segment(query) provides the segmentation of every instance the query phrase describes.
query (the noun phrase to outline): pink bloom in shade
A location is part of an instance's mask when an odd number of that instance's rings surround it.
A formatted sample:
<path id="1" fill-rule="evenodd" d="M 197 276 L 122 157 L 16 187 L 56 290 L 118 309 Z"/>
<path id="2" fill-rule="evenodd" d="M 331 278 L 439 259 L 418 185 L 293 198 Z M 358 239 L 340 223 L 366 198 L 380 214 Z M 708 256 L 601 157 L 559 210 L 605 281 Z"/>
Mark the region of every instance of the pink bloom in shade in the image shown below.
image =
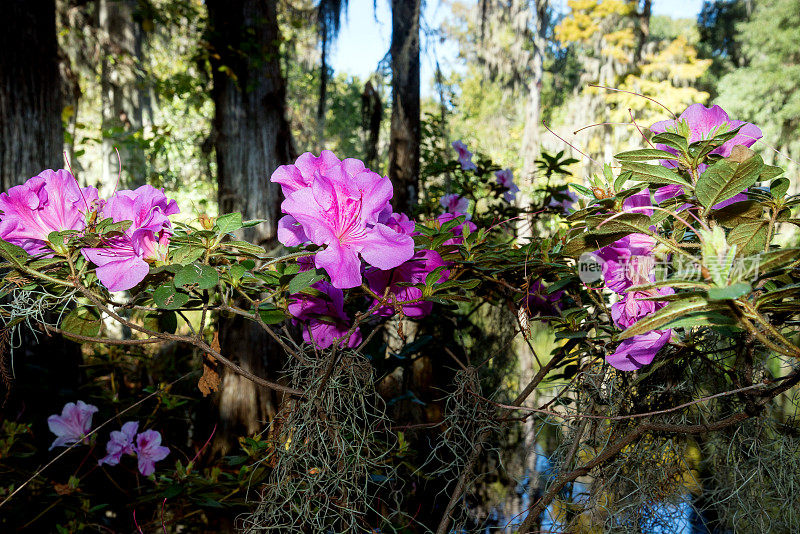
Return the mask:
<path id="1" fill-rule="evenodd" d="M 355 287 L 362 283 L 360 256 L 370 265 L 383 269 L 391 269 L 410 259 L 414 253 L 414 241 L 410 236 L 399 233 L 385 224 L 378 222 L 379 216 L 385 212 L 393 193 L 390 180 L 351 162 L 356 160 L 346 160 L 339 165 L 326 169 L 324 173 L 317 173 L 311 185 L 291 192 L 282 204 L 282 210 L 300 226 L 308 240 L 317 245 L 327 246 L 315 255 L 315 266 L 328 272 L 334 287 L 341 289 Z"/>
<path id="2" fill-rule="evenodd" d="M 645 189 L 626 198 L 623 202 L 623 211 L 639 214 L 643 214 L 649 216 L 653 215 L 653 209 L 646 209 L 653 205 L 652 204 L 650 196 L 650 190 L 646 188 Z"/>
<path id="3" fill-rule="evenodd" d="M 413 284 L 424 283 L 428 274 L 438 268 L 446 265 L 439 254 L 431 250 L 422 250 L 417 252 L 412 259 L 391 270 L 368 269 L 365 274 L 370 290 L 383 297 L 387 285 L 389 289 L 389 294 L 393 302 L 400 303 L 404 315 L 408 317 L 424 317 L 432 312 L 433 302 L 421 301 L 405 304 L 401 303 L 422 298 L 422 291 L 415 287 L 400 286 L 399 283 L 406 283 Z M 395 314 L 395 307 L 387 305 L 375 308 L 374 313 L 378 315 L 387 317 Z M 449 271 L 445 269 L 436 283 L 445 282 L 449 276 Z M 377 306 L 379 301 L 374 299 L 372 305 Z"/>
<path id="4" fill-rule="evenodd" d="M 465 224 L 469 229 L 470 233 L 475 231 L 478 227 L 472 222 L 468 220 L 463 224 L 459 225 L 451 229 L 451 231 L 455 237 L 444 242 L 443 245 L 460 245 L 464 242 L 463 233 L 463 228 Z M 465 215 L 462 213 L 444 213 L 436 218 L 440 226 L 456 218 Z"/>
<path id="5" fill-rule="evenodd" d="M 91 423 L 93 414 L 99 410 L 96 406 L 87 404 L 82 401 L 76 403 L 69 402 L 63 407 L 61 415 L 50 415 L 47 420 L 50 431 L 54 433 L 57 437 L 51 445 L 50 450 L 58 446 L 65 446 L 74 443 L 82 442 L 87 443 L 87 435 L 91 429 Z"/>
<path id="6" fill-rule="evenodd" d="M 38 175 L 29 179 L 23 184 L 10 188 L 7 193 L 0 194 L 0 238 L 6 241 L 19 246 L 30 254 L 51 256 L 47 243 L 48 235 L 54 231 L 72 230 L 81 231 L 85 229 L 88 211 L 96 206 L 98 199 L 98 190 L 93 187 L 81 188 L 74 177 L 66 170 L 44 170 Z"/>
<path id="7" fill-rule="evenodd" d="M 525 311 L 529 317 L 553 316 L 558 314 L 558 310 L 562 308 L 561 301 L 563 297 L 564 291 L 558 290 L 550 294 L 547 293 L 547 289 L 543 284 L 541 279 L 537 279 L 530 285 L 527 298 L 525 301 Z"/>
<path id="8" fill-rule="evenodd" d="M 651 237 L 644 234 L 630 234 L 594 253 L 601 261 L 605 285 L 610 289 L 620 294 L 624 294 L 629 287 L 654 282 L 654 261 L 653 251 L 656 241 Z"/>
<path id="9" fill-rule="evenodd" d="M 131 421 L 125 423 L 122 427 L 120 431 L 112 431 L 106 446 L 107 453 L 105 457 L 99 460 L 98 465 L 106 464 L 111 466 L 119 464 L 121 457 L 125 454 L 135 454 L 134 446 L 134 442 L 138 429 L 139 422 Z"/>
<path id="10" fill-rule="evenodd" d="M 311 285 L 321 294 L 313 295 L 302 293 L 293 295 L 288 306 L 288 312 L 299 322 L 304 323 L 303 334 L 304 341 L 312 344 L 319 349 L 326 349 L 338 341 L 340 347 L 354 348 L 361 342 L 362 338 L 359 328 L 347 339 L 342 339 L 349 331 L 351 327 L 349 319 L 344 310 L 344 300 L 342 290 L 334 287 L 328 282 L 322 281 Z"/>
<path id="11" fill-rule="evenodd" d="M 161 445 L 162 438 L 159 432 L 154 430 L 149 430 L 139 433 L 136 437 L 134 449 L 138 460 L 138 469 L 143 476 L 150 476 L 155 470 L 155 463 L 165 458 L 170 453 L 169 448 Z"/>
<path id="12" fill-rule="evenodd" d="M 148 261 L 156 262 L 165 260 L 172 231 L 169 216 L 180 212 L 175 201 L 167 199 L 163 191 L 144 184 L 134 191 L 125 190 L 117 192 L 104 206 L 101 215 L 106 218 L 111 217 L 115 222 L 132 221 L 131 225 L 122 235 L 105 239 L 104 247 L 86 248 L 81 251 L 85 258 L 97 266 L 96 273 L 101 283 L 111 291 L 119 291 L 131 289 L 144 279 L 150 271 Z"/>
<path id="13" fill-rule="evenodd" d="M 451 146 L 456 150 L 458 157 L 459 162 L 463 170 L 475 170 L 477 169 L 476 165 L 472 162 L 472 152 L 468 150 L 465 144 L 462 141 L 458 140 L 453 142 Z"/>
<path id="14" fill-rule="evenodd" d="M 663 301 L 641 300 L 650 297 L 656 297 L 660 295 L 670 295 L 674 294 L 674 290 L 668 287 L 664 287 L 657 290 L 641 291 L 635 291 L 626 293 L 623 298 L 618 301 L 611 306 L 611 314 L 614 322 L 620 329 L 626 329 L 634 324 L 644 317 L 666 306 L 667 302 Z"/>
<path id="15" fill-rule="evenodd" d="M 508 190 L 504 192 L 504 197 L 507 202 L 511 203 L 516 198 L 516 194 L 520 191 L 518 187 L 513 180 L 513 173 L 511 169 L 507 168 L 507 169 L 495 171 L 496 180 L 499 185 L 508 189 Z"/>
<path id="16" fill-rule="evenodd" d="M 658 351 L 668 343 L 672 334 L 671 330 L 658 331 L 654 330 L 645 334 L 639 335 L 623 340 L 619 345 L 614 353 L 606 357 L 606 361 L 618 370 L 627 371 L 632 371 L 640 369 L 644 366 L 650 364 Z"/>
<path id="17" fill-rule="evenodd" d="M 401 234 L 410 236 L 415 234 L 415 223 L 405 214 L 401 213 L 389 212 L 388 215 L 379 217 L 379 221 L 387 226 L 391 229 Z"/>
<path id="18" fill-rule="evenodd" d="M 456 193 L 445 195 L 440 199 L 440 203 L 445 210 L 449 213 L 467 214 L 467 220 L 471 218 L 468 212 L 469 203 L 468 199 L 457 194 Z"/>
<path id="19" fill-rule="evenodd" d="M 730 156 L 733 146 L 740 145 L 749 147 L 762 137 L 762 132 L 757 126 L 738 120 L 731 120 L 726 112 L 718 105 L 708 108 L 698 103 L 690 106 L 681 114 L 677 120 L 668 120 L 657 122 L 650 127 L 652 133 L 676 132 L 681 121 L 686 122 L 690 131 L 689 143 L 693 143 L 711 138 L 718 134 L 733 130 L 741 126 L 741 128 L 735 136 L 711 152 L 724 157 Z M 658 144 L 657 147 L 677 155 L 679 153 L 674 149 L 665 145 Z M 675 167 L 677 162 L 665 159 L 662 164 L 669 167 Z"/>
<path id="20" fill-rule="evenodd" d="M 559 208 L 561 213 L 568 215 L 573 205 L 578 199 L 577 195 L 568 187 L 559 191 L 551 197 L 548 207 L 555 208 Z M 556 199 L 557 195 L 561 199 Z"/>

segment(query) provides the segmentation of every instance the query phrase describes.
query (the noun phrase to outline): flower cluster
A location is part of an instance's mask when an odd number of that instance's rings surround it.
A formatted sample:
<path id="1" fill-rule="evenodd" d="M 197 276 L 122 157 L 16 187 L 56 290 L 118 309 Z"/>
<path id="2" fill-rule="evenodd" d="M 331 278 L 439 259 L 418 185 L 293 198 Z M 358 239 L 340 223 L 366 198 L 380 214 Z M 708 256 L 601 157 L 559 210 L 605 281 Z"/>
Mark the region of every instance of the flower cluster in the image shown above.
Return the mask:
<path id="1" fill-rule="evenodd" d="M 0 195 L 0 238 L 21 247 L 33 255 L 52 256 L 56 249 L 49 241 L 49 235 L 54 232 L 73 231 L 77 234 L 90 230 L 90 222 L 95 213 L 104 219 L 111 218 L 115 223 L 130 222 L 129 228 L 112 236 L 104 236 L 98 247 L 81 249 L 83 256 L 97 266 L 96 273 L 101 283 L 112 291 L 128 290 L 141 282 L 149 272 L 149 263 L 165 260 L 172 225 L 167 217 L 180 212 L 174 200 L 168 200 L 162 191 L 145 184 L 134 191 L 120 190 L 107 200 L 100 199 L 96 187 L 81 188 L 72 174 L 65 170 L 46 170 L 38 175 Z"/>
<path id="2" fill-rule="evenodd" d="M 138 422 L 132 421 L 124 424 L 120 431 L 112 431 L 106 447 L 106 456 L 99 460 L 98 464 L 117 465 L 124 454 L 136 455 L 138 460 L 138 469 L 143 476 L 148 476 L 154 472 L 156 462 L 165 458 L 170 452 L 168 448 L 161 445 L 161 434 L 154 430 L 147 430 L 138 434 Z M 63 407 L 61 415 L 50 415 L 47 420 L 49 429 L 56 435 L 56 439 L 51 446 L 51 450 L 58 446 L 66 446 L 77 443 L 89 444 L 88 436 L 91 431 L 92 417 L 98 410 L 96 406 L 84 403 L 80 400 L 76 403 L 69 402 Z"/>
<path id="3" fill-rule="evenodd" d="M 618 328 L 626 329 L 644 317 L 663 307 L 666 302 L 646 299 L 674 293 L 671 288 L 664 288 L 641 291 L 628 291 L 631 287 L 650 283 L 655 280 L 654 273 L 655 257 L 653 253 L 655 239 L 643 234 L 631 234 L 594 253 L 603 261 L 603 273 L 605 285 L 619 296 L 619 300 L 611 306 L 612 319 Z M 671 338 L 671 330 L 651 332 L 632 337 L 621 342 L 614 353 L 605 358 L 611 365 L 618 369 L 628 371 L 638 369 L 652 362 L 656 354 Z"/>
<path id="4" fill-rule="evenodd" d="M 363 339 L 358 328 L 348 337 L 344 338 L 350 330 L 350 320 L 344 309 L 344 295 L 341 289 L 336 288 L 326 281 L 322 281 L 312 284 L 313 294 L 303 293 L 293 295 L 287 311 L 294 317 L 295 322 L 301 322 L 307 325 L 303 329 L 303 340 L 321 349 L 330 348 L 338 339 L 340 347 L 355 348 Z"/>
<path id="5" fill-rule="evenodd" d="M 654 239 L 644 234 L 631 234 L 594 253 L 603 261 L 603 271 L 605 286 L 619 295 L 619 300 L 611 308 L 612 319 L 617 327 L 625 330 L 644 317 L 665 306 L 667 302 L 651 299 L 673 294 L 674 290 L 668 287 L 643 291 L 628 291 L 631 287 L 654 282 Z M 735 145 L 752 146 L 762 135 L 759 128 L 743 121 L 731 120 L 725 111 L 718 106 L 707 108 L 700 104 L 694 104 L 685 110 L 677 119 L 658 122 L 649 127 L 652 133 L 672 132 L 688 134 L 690 143 L 709 139 L 719 134 L 739 128 L 736 134 L 711 152 L 723 157 L 729 157 Z M 670 341 L 672 330 L 655 330 L 623 340 L 614 353 L 605 358 L 611 365 L 621 370 L 635 370 L 652 362 L 657 352 Z M 623 210 L 646 214 L 653 215 L 652 202 L 659 203 L 683 194 L 683 188 L 678 185 L 668 185 L 653 190 L 645 189 L 627 198 L 623 204 Z M 747 198 L 743 192 L 714 206 L 715 210 Z M 678 164 L 675 160 L 662 160 L 661 164 L 669 168 L 677 168 Z M 657 148 L 679 155 L 677 150 L 666 145 L 658 144 Z M 697 170 L 701 174 L 706 170 L 707 165 L 701 164 Z M 687 204 L 679 209 L 687 209 Z"/>
<path id="6" fill-rule="evenodd" d="M 125 190 L 117 192 L 104 205 L 101 212 L 102 218 L 111 218 L 115 222 L 131 221 L 131 225 L 121 235 L 104 239 L 103 247 L 81 249 L 83 256 L 97 266 L 96 272 L 100 281 L 111 291 L 119 291 L 131 289 L 144 279 L 149 272 L 148 262 L 163 262 L 166 258 L 170 236 L 172 232 L 169 216 L 180 212 L 176 202 L 167 198 L 162 191 L 146 184 L 133 191 Z"/>
<path id="7" fill-rule="evenodd" d="M 414 255 L 414 242 L 410 235 L 396 231 L 386 224 L 393 217 L 389 202 L 393 195 L 393 189 L 389 179 L 367 169 L 361 161 L 353 159 L 338 160 L 330 151 L 324 151 L 318 158 L 309 153 L 304 154 L 292 165 L 281 166 L 273 173 L 271 181 L 280 184 L 286 198 L 280 206 L 285 215 L 279 222 L 278 240 L 286 246 L 296 246 L 307 242 L 326 247 L 315 255 L 315 265 L 329 274 L 333 286 L 339 289 L 356 287 L 362 284 L 361 263 L 359 257 L 372 266 L 383 270 L 395 268 Z"/>
<path id="8" fill-rule="evenodd" d="M 107 455 L 98 461 L 98 465 L 106 464 L 111 466 L 118 465 L 123 455 L 133 455 L 137 457 L 138 470 L 144 476 L 150 476 L 155 470 L 155 463 L 165 458 L 170 453 L 169 448 L 161 445 L 161 436 L 159 432 L 151 429 L 137 434 L 139 423 L 135 421 L 130 421 L 125 423 L 119 431 L 112 431 L 106 446 Z"/>
<path id="9" fill-rule="evenodd" d="M 472 160 L 473 153 L 467 149 L 466 145 L 462 141 L 459 140 L 452 142 L 452 148 L 456 151 L 459 162 L 463 170 L 475 170 L 478 168 Z"/>
<path id="10" fill-rule="evenodd" d="M 496 182 L 502 187 L 506 189 L 503 194 L 506 201 L 510 203 L 516 199 L 516 194 L 520 191 L 518 186 L 514 182 L 512 169 L 507 168 L 506 169 L 495 171 Z"/>
<path id="11" fill-rule="evenodd" d="M 5 193 L 0 194 L 0 238 L 6 241 L 19 246 L 32 255 L 53 256 L 48 240 L 49 233 L 70 230 L 78 232 L 85 230 L 90 212 L 97 206 L 99 198 L 97 189 L 93 187 L 80 187 L 76 179 L 66 170 L 46 170 L 28 180 L 24 184 L 12 187 Z"/>
<path id="12" fill-rule="evenodd" d="M 694 104 L 688 107 L 676 120 L 667 120 L 654 123 L 649 129 L 655 134 L 669 132 L 678 133 L 683 127 L 688 131 L 690 143 L 706 140 L 722 133 L 739 129 L 736 135 L 709 153 L 725 157 L 730 156 L 734 146 L 739 145 L 750 147 L 762 136 L 762 132 L 757 126 L 743 121 L 730 119 L 727 113 L 718 105 L 708 108 L 700 104 Z M 657 203 L 683 194 L 683 188 L 679 185 L 666 185 L 655 190 L 654 196 Z M 712 207 L 719 209 L 747 198 L 743 192 Z M 661 165 L 670 168 L 676 168 L 679 164 L 673 160 L 662 160 Z M 678 155 L 677 150 L 667 145 L 657 144 L 657 148 Z M 701 175 L 707 168 L 707 164 L 699 164 L 698 171 Z"/>
<path id="13" fill-rule="evenodd" d="M 271 180 L 281 185 L 285 198 L 281 206 L 285 216 L 279 221 L 278 240 L 286 246 L 298 246 L 310 243 L 326 247 L 302 262 L 301 269 L 306 270 L 314 266 L 327 272 L 331 282 L 322 281 L 313 284 L 309 290 L 291 296 L 288 310 L 294 321 L 304 324 L 303 338 L 318 348 L 328 348 L 336 343 L 342 347 L 354 347 L 361 342 L 361 334 L 358 328 L 353 329 L 344 308 L 344 289 L 361 286 L 365 277 L 370 291 L 379 297 L 374 299 L 372 313 L 387 317 L 398 311 L 409 317 L 420 317 L 431 312 L 432 305 L 422 301 L 422 290 L 408 285 L 423 283 L 430 272 L 445 265 L 442 259 L 434 250 L 414 250 L 415 224 L 407 215 L 393 212 L 389 203 L 394 193 L 390 180 L 367 169 L 361 161 L 353 159 L 339 160 L 332 152 L 325 150 L 318 157 L 308 153 L 301 155 L 294 164 L 281 166 L 273 174 Z M 447 280 L 448 273 L 443 269 L 439 281 Z"/>

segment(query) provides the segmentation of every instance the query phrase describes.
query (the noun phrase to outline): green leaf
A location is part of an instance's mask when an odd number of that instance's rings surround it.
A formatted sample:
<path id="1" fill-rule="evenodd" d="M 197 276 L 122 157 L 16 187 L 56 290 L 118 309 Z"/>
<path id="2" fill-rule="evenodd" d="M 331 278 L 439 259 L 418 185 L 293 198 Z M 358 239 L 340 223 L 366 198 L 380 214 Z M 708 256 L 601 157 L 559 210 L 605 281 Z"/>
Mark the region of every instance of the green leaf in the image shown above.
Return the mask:
<path id="1" fill-rule="evenodd" d="M 619 232 L 621 233 L 602 235 L 596 235 L 585 233 L 580 234 L 566 243 L 561 252 L 566 257 L 578 258 L 583 252 L 592 252 L 597 250 L 618 240 L 632 232 Z"/>
<path id="2" fill-rule="evenodd" d="M 204 247 L 192 245 L 185 245 L 175 249 L 171 254 L 170 263 L 181 265 L 188 265 L 196 261 L 202 257 L 206 250 Z"/>
<path id="3" fill-rule="evenodd" d="M 218 216 L 214 229 L 221 234 L 225 234 L 233 232 L 242 228 L 243 226 L 242 214 L 238 212 L 234 212 Z"/>
<path id="4" fill-rule="evenodd" d="M 435 269 L 426 275 L 425 284 L 427 286 L 431 286 L 439 281 L 441 277 L 442 273 L 446 268 L 446 266 L 440 266 Z"/>
<path id="5" fill-rule="evenodd" d="M 719 161 L 712 165 L 701 174 L 696 184 L 695 191 L 697 198 L 704 207 L 709 208 L 740 193 L 745 189 L 755 184 L 758 179 L 763 163 L 761 156 L 754 155 L 742 163 L 739 163 L 725 159 Z"/>
<path id="6" fill-rule="evenodd" d="M 177 331 L 178 324 L 177 315 L 174 311 L 165 311 L 163 312 L 150 312 L 146 314 L 143 321 L 146 328 L 155 331 L 173 334 Z"/>
<path id="7" fill-rule="evenodd" d="M 673 170 L 667 168 L 659 165 L 653 165 L 627 161 L 623 163 L 623 170 L 627 170 L 632 172 L 632 180 L 656 184 L 676 184 L 692 189 L 692 184 L 683 177 Z"/>
<path id="8" fill-rule="evenodd" d="M 266 253 L 264 248 L 254 244 L 244 241 L 238 240 L 234 240 L 225 244 L 225 246 L 235 248 L 243 253 L 250 254 L 258 256 Z"/>
<path id="9" fill-rule="evenodd" d="M 731 230 L 727 237 L 728 244 L 737 244 L 737 256 L 748 256 L 764 250 L 766 245 L 768 225 L 768 221 L 764 220 L 743 221 Z"/>
<path id="10" fill-rule="evenodd" d="M 669 152 L 658 149 L 641 149 L 621 153 L 614 156 L 614 158 L 620 161 L 635 161 L 666 160 L 672 160 L 677 161 L 679 157 Z"/>
<path id="11" fill-rule="evenodd" d="M 0 239 L 0 256 L 16 266 L 20 267 L 23 266 L 30 257 L 26 251 L 20 247 Z"/>
<path id="12" fill-rule="evenodd" d="M 175 275 L 173 282 L 176 288 L 179 288 L 191 285 L 195 285 L 202 290 L 209 289 L 215 287 L 219 281 L 219 276 L 215 268 L 208 265 L 195 263 L 182 267 Z"/>
<path id="13" fill-rule="evenodd" d="M 641 319 L 619 335 L 618 339 L 622 340 L 658 329 L 666 324 L 687 314 L 719 308 L 722 305 L 716 304 L 712 305 L 704 299 L 694 296 L 690 296 L 689 298 L 671 303 L 656 312 Z"/>
<path id="14" fill-rule="evenodd" d="M 269 324 L 277 324 L 283 322 L 286 318 L 285 312 L 271 304 L 262 304 L 258 310 L 259 315 L 264 323 Z"/>
<path id="15" fill-rule="evenodd" d="M 663 144 L 680 151 L 684 153 L 688 152 L 688 148 L 689 146 L 687 138 L 674 132 L 664 132 L 654 136 L 651 140 L 654 144 Z"/>
<path id="16" fill-rule="evenodd" d="M 665 328 L 692 328 L 702 326 L 712 327 L 717 326 L 731 327 L 738 324 L 736 320 L 729 316 L 713 312 L 698 312 L 696 313 L 690 313 L 664 325 Z"/>
<path id="17" fill-rule="evenodd" d="M 583 195 L 590 198 L 594 198 L 594 195 L 592 191 L 584 186 L 574 183 L 569 183 L 568 186 L 571 187 Z"/>
<path id="18" fill-rule="evenodd" d="M 764 273 L 781 268 L 792 263 L 800 260 L 800 248 L 780 248 L 759 254 L 758 264 L 759 272 Z"/>
<path id="19" fill-rule="evenodd" d="M 102 323 L 101 318 L 97 311 L 93 308 L 81 306 L 70 311 L 62 320 L 60 326 L 61 330 L 65 331 L 65 337 L 75 340 L 78 340 L 69 336 L 69 333 L 83 336 L 98 337 Z"/>
<path id="20" fill-rule="evenodd" d="M 713 287 L 708 290 L 708 298 L 712 301 L 719 301 L 734 300 L 742 296 L 749 294 L 752 290 L 752 286 L 746 282 L 741 282 L 722 287 L 717 286 Z"/>
<path id="21" fill-rule="evenodd" d="M 628 292 L 641 291 L 645 291 L 662 287 L 670 287 L 674 289 L 688 289 L 705 291 L 709 288 L 709 284 L 703 281 L 683 279 L 667 279 L 651 283 L 635 286 L 628 288 Z"/>
<path id="22" fill-rule="evenodd" d="M 230 267 L 228 272 L 231 279 L 235 282 L 237 282 L 242 279 L 246 271 L 245 267 L 240 264 L 235 264 Z"/>
<path id="23" fill-rule="evenodd" d="M 624 213 L 616 216 L 608 215 L 595 215 L 586 217 L 587 226 L 593 234 L 599 234 L 601 235 L 628 232 L 626 233 L 650 233 L 650 219 L 647 215 L 634 213 Z"/>
<path id="24" fill-rule="evenodd" d="M 737 226 L 743 222 L 751 221 L 760 218 L 763 214 L 763 208 L 761 204 L 752 200 L 745 200 L 747 201 L 736 202 L 720 209 L 711 212 L 710 217 L 722 225 L 728 227 L 733 227 Z"/>
<path id="25" fill-rule="evenodd" d="M 770 186 L 770 191 L 774 199 L 784 198 L 787 195 L 790 184 L 790 182 L 786 177 L 782 177 L 773 181 Z"/>
<path id="26" fill-rule="evenodd" d="M 243 221 L 242 225 L 244 228 L 248 228 L 256 226 L 261 223 L 266 222 L 266 219 L 255 219 L 251 220 Z"/>
<path id="27" fill-rule="evenodd" d="M 157 288 L 153 293 L 153 299 L 157 307 L 169 310 L 172 310 L 180 308 L 186 304 L 190 299 L 189 295 L 177 291 L 173 284 L 166 284 Z"/>
<path id="28" fill-rule="evenodd" d="M 323 274 L 319 271 L 315 269 L 305 271 L 298 274 L 291 279 L 288 285 L 288 290 L 290 294 L 295 294 L 302 291 L 311 285 L 323 279 Z"/>

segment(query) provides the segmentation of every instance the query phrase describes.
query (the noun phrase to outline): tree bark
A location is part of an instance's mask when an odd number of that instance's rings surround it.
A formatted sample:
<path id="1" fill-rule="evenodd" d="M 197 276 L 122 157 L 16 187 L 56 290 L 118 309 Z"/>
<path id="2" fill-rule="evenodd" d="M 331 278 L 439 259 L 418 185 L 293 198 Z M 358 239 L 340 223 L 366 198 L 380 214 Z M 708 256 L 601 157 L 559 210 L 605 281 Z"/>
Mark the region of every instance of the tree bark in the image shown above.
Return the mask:
<path id="1" fill-rule="evenodd" d="M 0 106 L 0 180 L 3 192 L 48 168 L 59 169 L 63 166 L 62 148 L 64 144 L 61 111 L 61 86 L 58 47 L 56 37 L 56 9 L 54 0 L 10 0 L 3 3 L 3 17 L 0 23 Z M 81 354 L 79 345 L 65 340 L 62 336 L 48 336 L 40 332 L 36 334 L 23 326 L 21 346 L 16 351 L 16 378 L 12 379 L 9 341 L 10 330 L 0 331 L 0 374 L 3 378 L 0 396 L 0 408 L 5 408 L 7 414 L 38 414 L 33 420 L 42 420 L 53 411 L 52 398 L 41 391 L 62 393 L 78 386 L 81 380 Z M 15 380 L 20 382 L 18 387 L 13 385 Z"/>
<path id="2" fill-rule="evenodd" d="M 378 164 L 378 148 L 380 128 L 383 117 L 383 105 L 380 95 L 371 82 L 367 81 L 361 96 L 362 127 L 364 131 L 364 145 L 365 163 L 368 168 L 372 169 L 376 169 Z"/>
<path id="3" fill-rule="evenodd" d="M 390 49 L 392 70 L 392 107 L 389 156 L 389 175 L 394 187 L 393 205 L 396 211 L 410 213 L 417 203 L 419 182 L 420 158 L 420 44 L 419 40 L 420 0 L 392 0 L 392 36 Z"/>
<path id="4" fill-rule="evenodd" d="M 0 45 L 3 52 L 0 56 L 0 178 L 3 190 L 20 183 L 49 167 L 55 169 L 61 168 L 63 140 L 54 0 L 9 0 L 3 4 L 3 21 L 0 25 Z"/>
<path id="5" fill-rule="evenodd" d="M 532 11 L 534 32 L 533 39 L 534 46 L 531 57 L 531 68 L 532 74 L 528 86 L 528 99 L 526 107 L 526 119 L 523 134 L 522 148 L 523 162 L 522 177 L 523 193 L 520 197 L 522 207 L 527 207 L 531 201 L 530 194 L 525 192 L 532 188 L 535 171 L 535 162 L 541 152 L 541 137 L 540 133 L 541 111 L 541 94 L 543 79 L 543 66 L 546 43 L 546 33 L 549 22 L 549 0 L 536 0 L 531 7 Z"/>
<path id="6" fill-rule="evenodd" d="M 265 219 L 264 223 L 243 232 L 242 238 L 263 245 L 274 243 L 281 199 L 280 188 L 268 180 L 276 167 L 289 162 L 292 155 L 289 127 L 285 112 L 285 83 L 280 67 L 280 38 L 275 0 L 208 0 L 213 83 L 212 93 L 216 108 L 214 123 L 218 172 L 219 213 L 241 212 L 245 218 Z M 268 391 L 258 388 L 252 382 L 227 372 L 219 395 L 220 423 L 214 448 L 223 454 L 236 444 L 237 434 L 251 434 L 259 429 L 275 410 L 275 400 Z M 267 370 L 277 368 L 282 354 L 255 324 L 239 319 L 230 319 L 220 325 L 221 351 L 249 371 L 263 376 Z"/>
<path id="7" fill-rule="evenodd" d="M 134 136 L 144 128 L 143 107 L 148 100 L 142 75 L 143 33 L 140 22 L 136 20 L 137 0 L 100 0 L 98 15 L 103 56 L 101 64 L 102 121 L 103 139 L 102 190 L 103 195 L 112 195 L 118 182 L 120 162 L 122 167 L 121 187 L 134 188 L 147 182 L 147 166 L 143 146 Z M 115 150 L 119 149 L 119 160 Z"/>

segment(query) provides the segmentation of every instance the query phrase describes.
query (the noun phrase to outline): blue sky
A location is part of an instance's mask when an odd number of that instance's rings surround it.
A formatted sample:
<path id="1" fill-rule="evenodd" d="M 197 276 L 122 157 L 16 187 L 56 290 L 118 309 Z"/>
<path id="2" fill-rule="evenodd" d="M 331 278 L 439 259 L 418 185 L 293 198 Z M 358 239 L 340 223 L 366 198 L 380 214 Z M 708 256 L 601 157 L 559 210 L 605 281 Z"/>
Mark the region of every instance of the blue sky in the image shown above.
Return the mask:
<path id="1" fill-rule="evenodd" d="M 336 72 L 352 74 L 366 79 L 375 70 L 379 62 L 386 54 L 389 47 L 391 31 L 389 0 L 377 0 L 377 10 L 373 10 L 373 0 L 350 0 L 346 18 L 343 22 L 342 29 L 332 55 L 331 65 Z M 457 52 L 452 43 L 437 44 L 434 51 L 432 46 L 428 46 L 428 53 L 422 59 L 422 89 L 425 94 L 430 91 L 432 77 L 435 69 L 435 57 L 438 57 L 444 70 L 455 59 Z M 666 15 L 684 18 L 697 16 L 702 6 L 703 0 L 654 0 L 653 5 L 653 14 Z M 446 4 L 438 0 L 428 0 L 425 4 L 423 18 L 428 27 L 435 27 L 448 15 L 449 9 Z M 555 0 L 554 4 L 566 10 L 566 0 Z"/>

